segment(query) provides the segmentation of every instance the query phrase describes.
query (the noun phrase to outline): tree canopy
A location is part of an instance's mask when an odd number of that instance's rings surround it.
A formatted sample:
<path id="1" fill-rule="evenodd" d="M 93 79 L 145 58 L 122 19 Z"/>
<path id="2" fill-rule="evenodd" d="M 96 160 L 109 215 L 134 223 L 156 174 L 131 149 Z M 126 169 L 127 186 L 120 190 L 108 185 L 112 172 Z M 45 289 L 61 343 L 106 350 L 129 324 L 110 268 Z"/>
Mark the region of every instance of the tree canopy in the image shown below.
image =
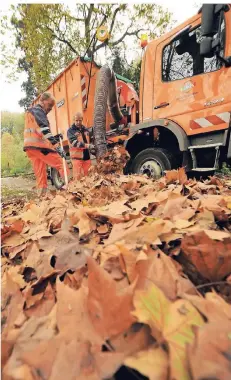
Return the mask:
<path id="1" fill-rule="evenodd" d="M 160 6 L 155 4 L 83 4 L 79 3 L 74 5 L 56 4 L 20 4 L 12 7 L 13 13 L 11 20 L 16 39 L 16 48 L 22 52 L 22 57 L 18 67 L 28 73 L 28 81 L 24 82 L 23 86 L 28 98 L 32 97 L 38 92 L 43 91 L 56 75 L 66 67 L 70 61 L 77 56 L 86 54 L 90 56 L 94 50 L 96 60 L 100 58 L 99 51 L 104 47 L 112 51 L 116 48 L 124 49 L 128 46 L 135 49 L 142 32 L 148 32 L 150 39 L 158 37 L 170 26 L 171 14 Z M 107 25 L 110 38 L 103 42 L 98 41 L 95 37 L 97 28 L 102 25 Z M 26 107 L 26 101 L 22 100 L 21 104 Z"/>

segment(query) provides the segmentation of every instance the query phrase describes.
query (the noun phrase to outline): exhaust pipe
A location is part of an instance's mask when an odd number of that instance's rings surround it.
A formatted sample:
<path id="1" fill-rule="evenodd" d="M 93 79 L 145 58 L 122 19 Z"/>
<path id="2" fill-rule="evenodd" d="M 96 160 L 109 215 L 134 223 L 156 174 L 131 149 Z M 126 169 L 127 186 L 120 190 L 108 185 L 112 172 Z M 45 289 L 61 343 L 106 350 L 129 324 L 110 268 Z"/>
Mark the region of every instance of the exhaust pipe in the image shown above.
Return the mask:
<path id="1" fill-rule="evenodd" d="M 100 70 L 97 76 L 95 95 L 94 106 L 94 136 L 96 152 L 96 157 L 99 158 L 105 155 L 107 151 L 106 134 L 106 116 L 107 106 L 108 104 L 109 111 L 115 122 L 119 122 L 123 117 L 119 105 L 116 84 L 116 78 L 113 70 L 112 70 L 105 64 Z"/>

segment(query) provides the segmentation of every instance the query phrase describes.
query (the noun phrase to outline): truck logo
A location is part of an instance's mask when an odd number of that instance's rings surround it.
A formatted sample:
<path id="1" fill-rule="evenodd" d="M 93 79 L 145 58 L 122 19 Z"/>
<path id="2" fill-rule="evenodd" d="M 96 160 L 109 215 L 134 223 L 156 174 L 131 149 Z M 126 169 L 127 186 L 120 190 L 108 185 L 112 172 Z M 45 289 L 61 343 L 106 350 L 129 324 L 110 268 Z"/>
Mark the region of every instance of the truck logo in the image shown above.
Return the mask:
<path id="1" fill-rule="evenodd" d="M 194 83 L 191 81 L 187 81 L 180 89 L 181 92 L 186 92 L 190 90 L 190 89 L 194 87 Z"/>
<path id="2" fill-rule="evenodd" d="M 204 103 L 204 106 L 210 106 L 215 104 L 220 103 L 224 101 L 224 98 L 220 98 L 220 99 L 211 100 L 211 101 Z"/>
<path id="3" fill-rule="evenodd" d="M 56 103 L 58 108 L 59 108 L 64 105 L 65 101 L 65 99 L 64 99 L 60 100 L 60 101 Z"/>

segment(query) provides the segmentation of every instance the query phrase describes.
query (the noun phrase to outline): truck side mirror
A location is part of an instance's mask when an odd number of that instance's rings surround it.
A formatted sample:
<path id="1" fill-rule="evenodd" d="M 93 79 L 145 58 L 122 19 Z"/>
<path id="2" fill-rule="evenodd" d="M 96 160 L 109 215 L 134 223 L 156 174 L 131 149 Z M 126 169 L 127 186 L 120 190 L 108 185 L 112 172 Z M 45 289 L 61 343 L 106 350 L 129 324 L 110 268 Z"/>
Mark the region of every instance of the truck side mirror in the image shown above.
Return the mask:
<path id="1" fill-rule="evenodd" d="M 203 4 L 202 9 L 201 29 L 201 33 L 202 39 L 200 43 L 200 55 L 208 58 L 212 57 L 214 53 L 219 53 L 219 47 L 221 43 L 221 24 L 223 13 L 229 10 L 229 6 L 225 4 Z M 217 33 L 215 40 L 214 38 Z"/>
<path id="2" fill-rule="evenodd" d="M 204 37 L 206 37 L 214 35 L 216 32 L 216 30 L 214 28 L 214 24 L 215 8 L 215 4 L 203 4 L 202 9 L 202 14 L 201 31 L 201 35 Z"/>
<path id="3" fill-rule="evenodd" d="M 200 43 L 200 55 L 204 57 L 209 58 L 213 56 L 212 41 L 212 37 L 205 37 Z"/>

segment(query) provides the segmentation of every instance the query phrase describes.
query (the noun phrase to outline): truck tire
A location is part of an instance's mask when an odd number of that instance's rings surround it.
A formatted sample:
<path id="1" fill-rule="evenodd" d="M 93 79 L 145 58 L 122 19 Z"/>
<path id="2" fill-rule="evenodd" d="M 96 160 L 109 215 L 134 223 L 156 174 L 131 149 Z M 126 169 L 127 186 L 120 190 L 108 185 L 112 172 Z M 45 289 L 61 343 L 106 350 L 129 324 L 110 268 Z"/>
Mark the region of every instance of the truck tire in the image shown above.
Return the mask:
<path id="1" fill-rule="evenodd" d="M 157 179 L 164 175 L 164 170 L 171 170 L 174 166 L 174 158 L 172 154 L 166 150 L 161 148 L 149 148 L 144 150 L 137 155 L 133 161 L 132 172 L 138 174 L 146 174 L 150 177 Z"/>
<path id="2" fill-rule="evenodd" d="M 52 168 L 51 171 L 51 179 L 52 183 L 58 191 L 64 184 L 64 182 L 61 177 L 58 171 L 54 168 Z"/>

